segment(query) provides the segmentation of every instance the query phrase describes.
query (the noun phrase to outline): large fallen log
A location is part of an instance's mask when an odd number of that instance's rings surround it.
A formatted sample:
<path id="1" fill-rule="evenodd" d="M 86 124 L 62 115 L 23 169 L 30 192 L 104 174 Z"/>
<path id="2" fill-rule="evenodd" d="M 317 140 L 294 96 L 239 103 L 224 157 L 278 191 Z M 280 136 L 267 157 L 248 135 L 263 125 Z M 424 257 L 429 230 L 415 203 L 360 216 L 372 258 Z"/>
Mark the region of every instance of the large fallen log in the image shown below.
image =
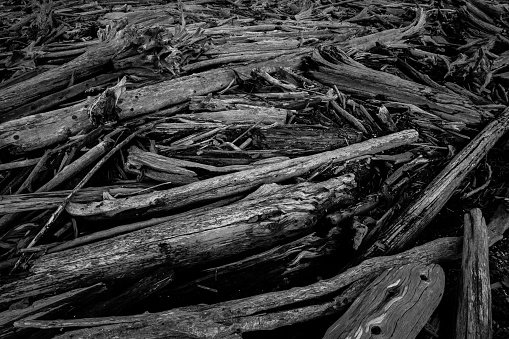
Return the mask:
<path id="1" fill-rule="evenodd" d="M 355 263 L 370 257 L 396 252 L 409 246 L 422 232 L 443 207 L 466 176 L 470 173 L 493 146 L 509 129 L 509 108 L 506 108 L 498 117 L 489 124 L 468 144 L 464 147 L 419 195 L 400 215 L 394 222 L 384 226 L 376 237 L 376 241 L 366 246 L 361 252 Z"/>
<path id="2" fill-rule="evenodd" d="M 246 298 L 228 301 L 212 305 L 199 305 L 174 309 L 158 313 L 118 317 L 58 320 L 22 320 L 15 323 L 18 327 L 59 328 L 91 327 L 65 333 L 58 338 L 87 338 L 112 337 L 119 335 L 123 338 L 139 338 L 164 331 L 179 331 L 200 337 L 220 337 L 227 334 L 272 329 L 318 318 L 328 315 L 338 313 L 338 305 L 344 305 L 343 296 L 348 295 L 346 305 L 350 304 L 362 291 L 364 286 L 383 272 L 403 265 L 415 263 L 426 265 L 457 259 L 461 251 L 461 238 L 442 238 L 396 255 L 369 259 L 359 265 L 328 279 L 303 287 L 297 287 L 283 291 L 266 293 Z M 345 286 L 350 293 L 340 293 Z M 302 306 L 305 301 L 312 305 Z"/>
<path id="3" fill-rule="evenodd" d="M 345 200 L 350 201 L 349 192 L 355 185 L 353 175 L 347 175 L 321 183 L 305 183 L 274 188 L 267 193 L 226 206 L 204 211 L 110 239 L 79 247 L 43 256 L 31 268 L 32 275 L 22 280 L 0 287 L 0 305 L 20 299 L 57 291 L 65 291 L 97 281 L 105 281 L 138 276 L 149 270 L 164 264 L 177 268 L 197 266 L 255 251 L 262 251 L 281 243 L 312 232 L 312 227 L 325 210 Z"/>
<path id="4" fill-rule="evenodd" d="M 336 163 L 364 155 L 377 153 L 417 141 L 418 133 L 414 130 L 406 130 L 382 137 L 376 138 L 335 150 L 309 156 L 292 159 L 248 170 L 212 178 L 198 182 L 152 194 L 143 195 L 123 199 L 109 200 L 98 203 L 83 204 L 71 203 L 67 206 L 67 210 L 71 215 L 80 216 L 108 218 L 115 217 L 119 218 L 128 214 L 145 214 L 153 212 L 174 210 L 195 203 L 228 196 L 251 190 L 264 183 L 280 182 L 303 174 L 325 164 Z"/>

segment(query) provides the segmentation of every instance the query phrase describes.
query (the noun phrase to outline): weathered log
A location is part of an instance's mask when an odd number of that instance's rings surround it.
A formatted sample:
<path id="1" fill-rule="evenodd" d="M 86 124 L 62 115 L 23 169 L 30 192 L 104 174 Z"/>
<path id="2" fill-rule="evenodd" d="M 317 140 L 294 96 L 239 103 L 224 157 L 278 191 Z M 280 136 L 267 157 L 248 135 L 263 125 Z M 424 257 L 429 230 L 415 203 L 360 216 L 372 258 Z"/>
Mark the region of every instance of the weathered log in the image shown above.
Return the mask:
<path id="1" fill-rule="evenodd" d="M 86 90 L 104 85 L 115 80 L 121 79 L 123 75 L 122 73 L 111 73 L 109 74 L 105 74 L 99 75 L 64 89 L 58 92 L 47 95 L 39 99 L 12 110 L 7 114 L 11 117 L 19 118 L 43 112 L 64 102 L 76 96 L 86 93 Z"/>
<path id="2" fill-rule="evenodd" d="M 314 155 L 287 160 L 253 169 L 216 177 L 157 193 L 123 199 L 119 199 L 87 204 L 70 203 L 67 208 L 68 213 L 76 216 L 111 217 L 120 217 L 128 213 L 147 213 L 165 210 L 174 210 L 197 202 L 224 197 L 252 190 L 263 183 L 280 182 L 303 174 L 324 164 L 336 163 L 368 154 L 373 154 L 414 142 L 418 136 L 416 130 L 408 130 L 369 140 L 342 148 Z"/>
<path id="3" fill-rule="evenodd" d="M 383 273 L 368 286 L 341 317 L 329 328 L 323 338 L 325 339 L 354 338 L 358 339 L 371 338 L 375 336 L 381 336 L 387 338 L 398 339 L 403 338 L 414 339 L 426 323 L 438 305 L 443 295 L 445 284 L 445 275 L 440 265 L 423 265 L 409 264 Z"/>
<path id="4" fill-rule="evenodd" d="M 254 128 L 252 132 L 253 144 L 257 147 L 265 149 L 297 149 L 314 150 L 317 152 L 346 146 L 352 144 L 357 143 L 361 141 L 362 134 L 350 128 L 340 128 L 328 129 L 314 126 L 292 125 L 280 126 L 268 129 Z"/>
<path id="5" fill-rule="evenodd" d="M 88 108 L 92 101 L 90 100 L 73 106 L 15 120 L 0 124 L 0 146 L 9 146 L 13 152 L 23 152 L 48 146 L 54 143 L 64 140 L 68 137 L 75 134 L 91 125 L 88 116 Z M 148 86 L 126 92 L 119 103 L 119 106 L 122 110 L 119 115 L 121 119 L 125 119 L 159 110 L 185 101 L 193 95 L 203 95 L 223 89 L 235 79 L 235 75 L 232 70 L 224 69 L 217 69 Z"/>
<path id="6" fill-rule="evenodd" d="M 175 118 L 217 121 L 227 123 L 256 123 L 273 124 L 271 123 L 285 124 L 287 117 L 294 114 L 294 111 L 271 107 L 253 106 L 243 105 L 237 109 L 221 111 L 214 111 L 188 114 L 176 115 Z"/>
<path id="7" fill-rule="evenodd" d="M 462 271 L 460 289 L 458 296 L 458 305 L 456 318 L 455 335 L 455 339 L 491 339 L 492 335 L 491 320 L 491 294 L 489 264 L 488 237 L 488 231 L 481 210 L 476 208 L 465 214 L 464 219 L 464 234 L 462 264 Z"/>
<path id="8" fill-rule="evenodd" d="M 64 89 L 70 82 L 72 78 L 75 81 L 80 81 L 97 73 L 106 68 L 106 66 L 111 60 L 113 56 L 124 48 L 124 42 L 121 40 L 112 40 L 112 41 L 99 44 L 93 47 L 88 51 L 74 60 L 62 66 L 45 72 L 27 80 L 4 89 L 0 90 L 0 123 L 23 117 L 32 112 L 28 111 L 14 111 L 16 115 L 11 114 L 9 111 L 40 98 L 50 93 Z"/>
<path id="9" fill-rule="evenodd" d="M 76 248 L 43 256 L 31 268 L 32 275 L 22 280 L 0 287 L 0 303 L 3 304 L 31 296 L 70 289 L 95 282 L 140 275 L 148 270 L 165 264 L 175 268 L 189 267 L 210 263 L 254 251 L 263 251 L 280 243 L 313 232 L 312 227 L 325 210 L 349 197 L 348 193 L 355 184 L 353 175 L 347 175 L 321 183 L 305 183 L 280 187 L 269 195 L 262 195 L 252 199 L 245 199 L 234 204 L 198 213 L 189 217 L 178 218 L 171 221 L 113 238 Z"/>
<path id="10" fill-rule="evenodd" d="M 459 95 L 439 90 L 404 79 L 388 73 L 374 70 L 352 60 L 341 51 L 333 47 L 327 49 L 315 50 L 312 58 L 319 64 L 318 71 L 310 71 L 312 77 L 321 82 L 331 86 L 336 85 L 341 91 L 365 98 L 373 98 L 382 97 L 386 100 L 407 103 L 426 108 L 443 119 L 449 121 L 458 121 L 473 125 L 481 124 L 486 118 L 492 118 L 493 116 L 472 104 L 469 99 Z M 335 63 L 327 61 L 322 54 L 338 58 Z"/>
<path id="11" fill-rule="evenodd" d="M 126 164 L 127 168 L 131 166 L 137 168 L 143 166 L 168 173 L 192 176 L 196 176 L 196 173 L 191 169 L 198 170 L 202 170 L 213 173 L 229 173 L 253 168 L 253 166 L 245 165 L 219 167 L 183 160 L 168 157 L 154 153 L 143 151 L 133 146 L 130 149 Z"/>
<path id="12" fill-rule="evenodd" d="M 0 196 L 0 215 L 14 213 L 37 210 L 48 209 L 56 207 L 61 203 L 61 201 L 72 191 L 68 190 L 60 191 L 32 193 Z M 83 203 L 102 200 L 104 191 L 114 197 L 119 196 L 125 196 L 137 193 L 141 191 L 145 193 L 152 190 L 150 185 L 142 183 L 136 183 L 127 185 L 117 185 L 85 188 L 79 191 L 70 201 Z"/>
<path id="13" fill-rule="evenodd" d="M 267 293 L 241 299 L 228 301 L 213 305 L 201 305 L 179 308 L 158 313 L 132 316 L 67 320 L 19 320 L 14 326 L 45 328 L 64 328 L 98 326 L 64 333 L 60 338 L 87 338 L 110 337 L 121 334 L 122 338 L 138 338 L 150 333 L 156 333 L 164 329 L 181 331 L 204 337 L 212 337 L 230 333 L 272 329 L 322 317 L 326 315 L 337 313 L 337 305 L 343 305 L 341 295 L 348 298 L 347 305 L 362 292 L 363 287 L 376 275 L 393 268 L 412 263 L 427 265 L 457 259 L 461 251 L 461 238 L 442 238 L 393 256 L 373 258 L 332 278 L 323 280 L 307 286 L 294 288 L 284 291 Z M 304 302 L 311 302 L 318 299 L 318 304 L 297 308 Z M 345 287 L 348 287 L 344 293 L 338 292 Z M 283 307 L 288 310 L 279 311 Z M 337 293 L 341 293 L 336 300 Z"/>
<path id="14" fill-rule="evenodd" d="M 363 249 L 359 257 L 355 262 L 359 262 L 367 258 L 397 251 L 409 246 L 439 212 L 453 194 L 456 189 L 471 170 L 475 168 L 479 162 L 493 146 L 509 129 L 509 107 L 489 124 L 469 143 L 449 163 L 393 223 L 384 227 L 376 237 L 376 242 Z"/>

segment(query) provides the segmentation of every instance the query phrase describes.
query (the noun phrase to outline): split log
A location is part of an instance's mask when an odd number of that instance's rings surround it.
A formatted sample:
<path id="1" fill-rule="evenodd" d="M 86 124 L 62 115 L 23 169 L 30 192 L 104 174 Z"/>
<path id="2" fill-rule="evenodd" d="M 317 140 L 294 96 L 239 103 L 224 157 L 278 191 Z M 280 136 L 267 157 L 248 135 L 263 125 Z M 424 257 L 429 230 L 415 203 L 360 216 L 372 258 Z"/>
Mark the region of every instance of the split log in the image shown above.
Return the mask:
<path id="1" fill-rule="evenodd" d="M 341 317 L 329 328 L 323 338 L 328 339 L 350 338 L 363 339 L 373 338 L 373 336 L 396 339 L 414 339 L 424 326 L 438 305 L 444 292 L 445 282 L 445 275 L 440 265 L 423 265 L 409 264 L 383 273 L 368 286 Z"/>
<path id="2" fill-rule="evenodd" d="M 442 238 L 396 255 L 369 259 L 357 266 L 335 276 L 304 287 L 297 287 L 283 291 L 267 293 L 241 299 L 228 301 L 212 305 L 201 305 L 179 308 L 158 313 L 119 317 L 59 320 L 19 320 L 14 326 L 25 327 L 48 328 L 96 327 L 73 331 L 63 334 L 58 338 L 91 338 L 121 336 L 125 338 L 135 338 L 144 337 L 148 333 L 157 333 L 163 330 L 175 330 L 203 337 L 213 337 L 233 333 L 272 329 L 318 318 L 338 312 L 337 305 L 342 303 L 342 295 L 348 296 L 347 304 L 351 303 L 361 292 L 366 283 L 366 278 L 381 274 L 385 271 L 402 265 L 419 263 L 425 265 L 457 259 L 461 252 L 461 238 Z M 317 303 L 298 308 L 304 302 L 313 302 Z M 346 295 L 340 292 L 344 287 L 348 287 Z"/>
<path id="3" fill-rule="evenodd" d="M 210 263 L 255 251 L 262 251 L 281 243 L 312 232 L 317 219 L 324 214 L 326 209 L 349 198 L 349 192 L 355 184 L 353 175 L 346 175 L 320 183 L 305 183 L 280 187 L 265 195 L 195 214 L 189 217 L 177 218 L 171 221 L 113 238 L 76 248 L 43 256 L 31 268 L 32 275 L 22 280 L 0 287 L 0 304 L 57 291 L 67 290 L 99 281 L 105 281 L 142 275 L 148 270 L 165 264 L 175 268 L 190 267 Z"/>
<path id="4" fill-rule="evenodd" d="M 195 203 L 228 196 L 249 191 L 264 183 L 279 182 L 301 175 L 322 165 L 340 162 L 364 155 L 377 153 L 411 143 L 416 141 L 418 135 L 415 130 L 407 130 L 382 137 L 376 138 L 335 150 L 309 156 L 297 158 L 248 170 L 212 178 L 161 192 L 122 199 L 111 200 L 98 203 L 83 204 L 71 203 L 67 206 L 67 210 L 71 215 L 80 216 L 107 218 L 114 217 L 118 218 L 132 213 L 143 214 L 153 212 L 174 210 Z"/>
<path id="5" fill-rule="evenodd" d="M 488 237 L 488 231 L 480 209 L 474 209 L 464 215 L 464 233 L 461 282 L 458 297 L 458 306 L 456 318 L 455 335 L 455 339 L 491 339 L 492 335 L 491 320 L 491 294 L 489 264 Z"/>
<path id="6" fill-rule="evenodd" d="M 402 213 L 394 222 L 384 227 L 376 237 L 376 242 L 364 249 L 356 261 L 359 262 L 367 258 L 401 250 L 410 245 L 422 232 L 443 207 L 470 171 L 474 169 L 481 160 L 499 139 L 509 128 L 509 108 L 507 108 L 494 120 L 489 124 L 468 144 L 450 162 L 407 208 Z"/>

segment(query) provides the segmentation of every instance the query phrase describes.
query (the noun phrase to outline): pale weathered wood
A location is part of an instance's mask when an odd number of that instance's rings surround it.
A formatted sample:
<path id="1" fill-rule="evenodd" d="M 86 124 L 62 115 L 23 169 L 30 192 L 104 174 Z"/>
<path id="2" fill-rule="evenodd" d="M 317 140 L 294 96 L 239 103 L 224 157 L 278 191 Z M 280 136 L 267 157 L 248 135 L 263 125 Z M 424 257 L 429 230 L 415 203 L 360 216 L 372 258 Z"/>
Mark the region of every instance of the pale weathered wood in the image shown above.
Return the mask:
<path id="1" fill-rule="evenodd" d="M 509 107 L 489 124 L 468 144 L 450 162 L 420 194 L 407 209 L 403 211 L 396 220 L 382 229 L 376 237 L 376 242 L 364 250 L 355 262 L 359 262 L 367 258 L 397 251 L 409 246 L 422 232 L 443 207 L 469 172 L 475 168 L 479 162 L 493 146 L 509 129 Z"/>
<path id="2" fill-rule="evenodd" d="M 305 183 L 280 187 L 269 195 L 262 195 L 255 198 L 243 200 L 233 204 L 174 219 L 174 220 L 102 241 L 72 249 L 43 256 L 30 269 L 32 275 L 22 280 L 0 287 L 0 304 L 55 291 L 67 290 L 99 281 L 112 280 L 140 275 L 148 270 L 164 264 L 169 265 L 174 268 L 185 268 L 205 264 L 243 254 L 247 251 L 263 250 L 312 232 L 312 227 L 328 208 L 346 199 L 350 200 L 348 192 L 356 185 L 353 175 L 345 175 L 322 183 Z"/>
<path id="3" fill-rule="evenodd" d="M 22 152 L 45 147 L 65 139 L 92 125 L 88 118 L 88 106 L 92 103 L 92 99 L 73 106 L 31 116 L 7 122 L 0 124 L 0 146 L 8 146 L 12 152 Z M 119 107 L 123 110 L 119 113 L 120 119 L 124 119 L 152 112 L 184 102 L 193 95 L 203 95 L 223 89 L 235 79 L 235 75 L 232 70 L 224 69 L 217 69 L 144 87 L 126 92 L 119 103 Z"/>
<path id="4" fill-rule="evenodd" d="M 384 338 L 401 339 L 412 339 L 416 337 L 438 305 L 442 297 L 445 285 L 445 274 L 439 265 L 423 265 L 409 264 L 383 273 L 368 286 L 341 317 L 329 328 L 323 338 L 328 339 L 350 338 L 365 339 L 379 336 Z"/>
<path id="5" fill-rule="evenodd" d="M 490 276 L 489 267 L 488 234 L 488 230 L 480 209 L 476 208 L 464 215 L 464 234 L 462 264 L 462 271 L 460 289 L 458 295 L 458 305 L 456 318 L 455 335 L 455 339 L 491 339 L 492 335 L 491 298 Z"/>
<path id="6" fill-rule="evenodd" d="M 278 182 L 301 175 L 322 165 L 341 162 L 364 155 L 377 153 L 417 141 L 418 133 L 414 130 L 407 130 L 378 138 L 375 138 L 342 148 L 314 155 L 292 159 L 248 170 L 208 179 L 187 185 L 155 193 L 122 199 L 110 200 L 97 203 L 84 204 L 70 203 L 66 209 L 71 215 L 106 218 L 117 217 L 130 212 L 146 213 L 165 210 L 174 210 L 197 202 L 224 197 L 252 190 L 263 183 Z"/>

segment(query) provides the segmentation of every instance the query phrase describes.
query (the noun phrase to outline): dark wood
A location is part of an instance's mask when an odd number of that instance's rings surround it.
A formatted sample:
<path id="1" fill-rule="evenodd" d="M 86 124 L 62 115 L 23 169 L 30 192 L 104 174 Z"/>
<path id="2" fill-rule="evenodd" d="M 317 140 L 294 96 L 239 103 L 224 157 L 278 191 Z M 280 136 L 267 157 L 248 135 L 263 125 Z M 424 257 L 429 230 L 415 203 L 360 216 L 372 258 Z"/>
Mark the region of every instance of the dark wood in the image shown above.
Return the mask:
<path id="1" fill-rule="evenodd" d="M 464 234 L 461 281 L 458 296 L 458 305 L 456 318 L 455 335 L 455 339 L 492 339 L 491 293 L 489 265 L 488 234 L 488 230 L 480 209 L 476 208 L 464 215 Z"/>
<path id="2" fill-rule="evenodd" d="M 65 333 L 59 338 L 95 338 L 119 335 L 123 338 L 139 338 L 151 333 L 158 333 L 163 330 L 181 331 L 185 333 L 192 333 L 203 337 L 272 329 L 322 317 L 326 315 L 335 314 L 353 301 L 374 277 L 381 275 L 391 269 L 395 270 L 402 265 L 415 264 L 427 265 L 457 259 L 461 251 L 461 238 L 441 238 L 397 255 L 369 259 L 358 266 L 347 270 L 330 279 L 325 279 L 310 285 L 277 292 L 265 293 L 246 298 L 209 305 L 200 305 L 178 308 L 158 313 L 130 316 L 59 320 L 26 320 L 17 322 L 16 327 L 61 328 L 91 327 Z M 311 306 L 301 306 L 308 301 Z"/>
<path id="3" fill-rule="evenodd" d="M 354 262 L 358 263 L 367 258 L 394 252 L 406 248 L 416 239 L 443 207 L 464 179 L 486 155 L 493 146 L 509 129 L 509 107 L 489 124 L 468 144 L 458 153 L 436 177 L 402 213 L 398 216 L 396 220 L 383 228 L 376 236 L 376 241 L 365 248 Z"/>

